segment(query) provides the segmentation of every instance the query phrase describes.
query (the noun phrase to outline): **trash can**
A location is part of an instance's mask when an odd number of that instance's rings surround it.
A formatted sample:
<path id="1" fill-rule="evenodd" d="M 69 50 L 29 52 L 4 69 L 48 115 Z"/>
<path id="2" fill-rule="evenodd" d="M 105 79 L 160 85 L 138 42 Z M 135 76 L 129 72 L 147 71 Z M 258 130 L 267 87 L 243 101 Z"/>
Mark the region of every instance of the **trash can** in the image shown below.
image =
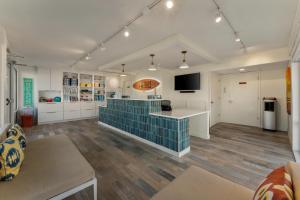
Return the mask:
<path id="1" fill-rule="evenodd" d="M 22 109 L 20 114 L 21 122 L 22 127 L 27 128 L 29 128 L 33 126 L 34 122 L 34 110 L 31 108 L 25 108 L 23 109 Z"/>
<path id="2" fill-rule="evenodd" d="M 263 121 L 263 129 L 272 131 L 276 131 L 277 126 L 276 122 L 277 108 L 277 99 L 274 97 L 264 97 L 263 100 L 264 104 Z"/>

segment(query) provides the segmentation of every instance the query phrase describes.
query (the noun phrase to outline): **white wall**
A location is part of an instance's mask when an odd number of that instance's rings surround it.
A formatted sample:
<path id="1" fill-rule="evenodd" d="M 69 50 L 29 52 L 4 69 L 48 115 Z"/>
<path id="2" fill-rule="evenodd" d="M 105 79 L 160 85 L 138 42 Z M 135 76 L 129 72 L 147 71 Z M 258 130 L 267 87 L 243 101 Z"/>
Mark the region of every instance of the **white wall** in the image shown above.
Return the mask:
<path id="1" fill-rule="evenodd" d="M 152 72 L 145 70 L 137 72 L 135 76 L 128 77 L 133 83 L 138 80 L 146 78 L 150 78 L 158 80 L 160 82 L 160 86 L 156 89 L 156 94 L 162 95 L 163 99 L 171 100 L 173 108 L 179 107 L 184 108 L 196 108 L 200 109 L 205 110 L 209 109 L 209 103 L 208 105 L 209 97 L 209 80 L 210 72 L 201 72 L 201 89 L 193 93 L 180 93 L 179 91 L 175 91 L 174 82 L 174 76 L 182 74 L 191 73 L 184 70 L 182 71 L 177 71 L 161 70 Z M 131 98 L 137 98 L 146 99 L 148 94 L 154 94 L 154 90 L 149 91 L 145 92 L 132 89 L 131 94 Z"/>
<path id="2" fill-rule="evenodd" d="M 7 40 L 6 33 L 3 27 L 0 26 L 0 127 L 3 127 L 5 123 L 8 119 L 4 119 L 6 118 L 5 111 L 5 91 L 7 90 L 6 86 L 7 88 L 6 80 L 7 80 L 6 76 L 7 64 Z"/>
<path id="3" fill-rule="evenodd" d="M 251 105 L 251 107 L 256 107 L 253 109 L 259 113 L 252 115 L 242 115 L 245 116 L 249 117 L 244 119 L 247 121 L 255 121 L 258 114 L 259 117 L 259 123 L 256 125 L 262 127 L 263 119 L 263 97 L 276 97 L 278 101 L 277 118 L 277 129 L 283 131 L 288 131 L 288 117 L 286 103 L 286 90 L 285 71 L 284 66 L 280 69 L 268 70 L 257 72 L 258 78 L 256 85 L 258 85 L 257 90 L 253 91 L 253 97 L 258 94 L 259 102 L 261 102 L 257 105 Z M 240 74 L 234 74 L 234 77 L 243 77 L 241 76 L 249 73 Z M 222 76 L 220 77 L 224 78 L 229 76 L 228 75 Z M 276 64 L 270 64 L 276 68 Z M 265 68 L 269 68 L 269 66 L 264 66 Z M 227 120 L 231 117 L 226 117 Z M 224 105 L 226 105 L 223 101 Z M 221 100 L 224 101 L 224 99 Z"/>

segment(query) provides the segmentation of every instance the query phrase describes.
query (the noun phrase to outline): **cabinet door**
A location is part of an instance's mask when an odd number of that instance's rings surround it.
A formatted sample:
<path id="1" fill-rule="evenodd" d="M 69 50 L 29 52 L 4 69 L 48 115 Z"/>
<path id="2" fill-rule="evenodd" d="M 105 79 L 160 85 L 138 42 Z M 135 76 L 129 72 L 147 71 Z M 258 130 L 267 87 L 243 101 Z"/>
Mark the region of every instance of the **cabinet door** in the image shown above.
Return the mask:
<path id="1" fill-rule="evenodd" d="M 37 75 L 38 85 L 37 83 L 38 90 L 49 90 L 51 89 L 50 82 L 50 69 L 48 68 L 38 68 L 38 77 Z"/>
<path id="2" fill-rule="evenodd" d="M 57 90 L 61 91 L 62 90 L 63 80 L 63 75 L 62 71 L 59 70 L 54 68 L 55 69 L 51 69 L 51 90 Z"/>

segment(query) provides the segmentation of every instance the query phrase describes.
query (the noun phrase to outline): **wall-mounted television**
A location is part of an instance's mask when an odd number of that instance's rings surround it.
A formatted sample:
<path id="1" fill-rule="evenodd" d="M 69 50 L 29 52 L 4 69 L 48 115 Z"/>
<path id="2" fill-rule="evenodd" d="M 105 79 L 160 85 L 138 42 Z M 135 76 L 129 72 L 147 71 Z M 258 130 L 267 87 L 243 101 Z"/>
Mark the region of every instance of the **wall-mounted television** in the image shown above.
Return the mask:
<path id="1" fill-rule="evenodd" d="M 179 75 L 175 76 L 175 90 L 178 91 L 189 91 L 200 90 L 200 73 L 195 73 L 191 74 Z"/>

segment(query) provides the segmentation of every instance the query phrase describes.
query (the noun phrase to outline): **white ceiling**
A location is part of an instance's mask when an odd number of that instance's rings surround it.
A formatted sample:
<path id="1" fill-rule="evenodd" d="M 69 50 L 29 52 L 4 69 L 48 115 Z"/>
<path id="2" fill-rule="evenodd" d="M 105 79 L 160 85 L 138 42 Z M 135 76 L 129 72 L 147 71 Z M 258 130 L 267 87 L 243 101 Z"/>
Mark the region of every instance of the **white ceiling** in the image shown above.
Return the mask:
<path id="1" fill-rule="evenodd" d="M 24 1 L 16 0 L 0 0 L 0 23 L 6 28 L 10 47 L 13 52 L 25 56 L 24 62 L 28 64 L 46 67 L 67 67 L 84 54 L 95 47 L 96 43 L 106 38 L 143 10 L 146 5 L 150 4 L 154 0 L 112 0 L 108 1 L 100 0 L 91 0 L 87 1 L 79 0 L 28 0 Z M 216 9 L 211 0 L 176 0 L 174 9 L 167 11 L 162 3 L 154 8 L 149 15 L 144 16 L 130 27 L 131 37 L 126 39 L 121 34 L 107 44 L 107 52 L 98 51 L 93 54 L 91 60 L 80 63 L 77 67 L 84 69 L 95 69 L 134 53 L 158 42 L 175 34 L 181 34 L 190 41 L 198 48 L 219 59 L 235 56 L 243 53 L 238 43 L 234 42 L 234 36 L 225 22 L 218 24 L 214 23 Z M 239 33 L 248 48 L 249 52 L 254 52 L 287 46 L 293 21 L 296 11 L 298 0 L 217 0 L 222 9 Z M 182 47 L 189 50 L 188 61 L 190 65 L 196 65 L 208 62 L 206 58 L 196 53 L 194 49 L 190 50 L 175 43 L 174 45 L 157 52 L 156 62 L 163 67 L 171 69 L 176 67 L 180 64 L 182 57 L 180 53 Z M 138 58 L 128 60 L 126 64 L 133 69 L 148 67 L 150 60 L 148 55 L 142 55 Z M 112 68 L 118 68 L 120 63 L 116 63 Z"/>
<path id="2" fill-rule="evenodd" d="M 289 62 L 288 61 L 284 61 L 282 62 L 278 62 L 270 64 L 257 65 L 251 66 L 244 68 L 246 67 L 241 67 L 237 68 L 229 69 L 220 70 L 216 71 L 216 73 L 221 75 L 234 74 L 238 73 L 252 72 L 263 71 L 274 70 L 278 70 L 283 69 L 281 70 L 286 70 L 287 67 Z M 240 69 L 243 69 L 246 70 L 241 72 Z"/>

